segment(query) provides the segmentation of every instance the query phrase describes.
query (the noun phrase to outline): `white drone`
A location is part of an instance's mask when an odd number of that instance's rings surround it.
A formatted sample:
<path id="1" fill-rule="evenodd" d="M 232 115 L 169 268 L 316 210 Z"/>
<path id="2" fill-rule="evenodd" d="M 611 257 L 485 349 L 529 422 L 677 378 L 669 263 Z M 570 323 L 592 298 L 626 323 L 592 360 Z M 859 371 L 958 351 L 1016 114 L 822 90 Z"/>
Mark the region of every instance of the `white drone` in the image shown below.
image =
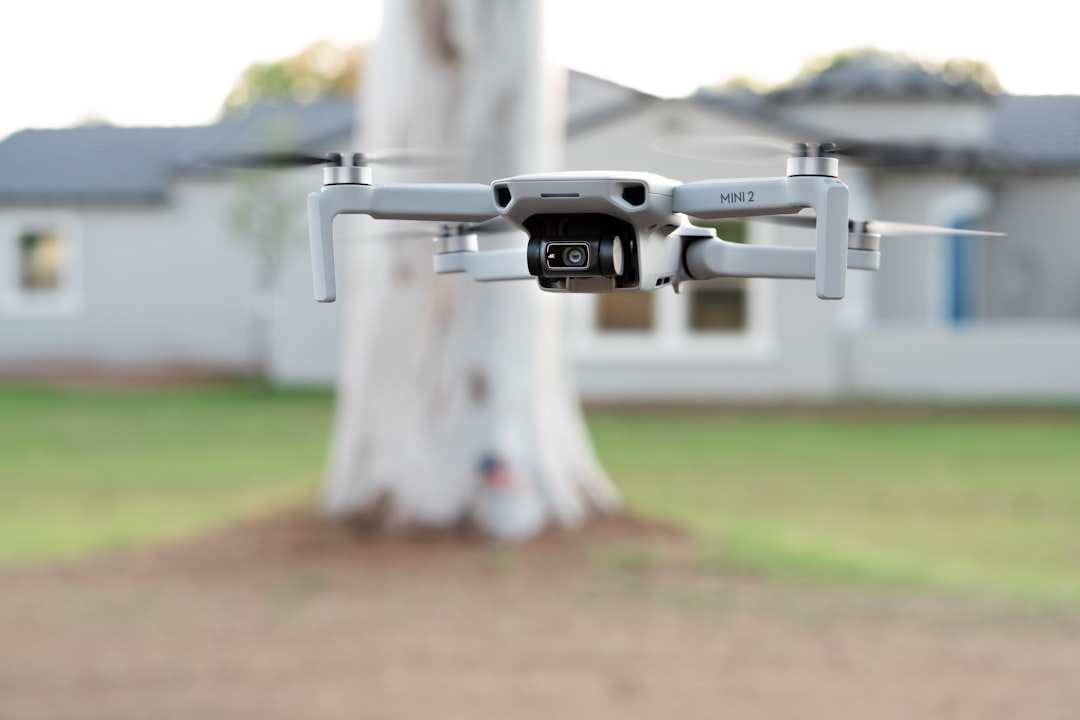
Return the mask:
<path id="1" fill-rule="evenodd" d="M 318 302 L 333 302 L 336 298 L 333 221 L 338 214 L 364 214 L 376 219 L 420 220 L 447 223 L 445 232 L 436 239 L 435 273 L 465 272 L 475 280 L 490 281 L 536 278 L 543 291 L 584 293 L 635 292 L 723 277 L 814 279 L 819 299 L 841 299 L 845 296 L 846 269 L 877 270 L 880 264 L 880 239 L 883 234 L 1001 234 L 877 221 L 851 221 L 848 215 L 849 188 L 838 179 L 839 163 L 832 143 L 799 143 L 794 146 L 783 177 L 711 180 L 683 183 L 654 174 L 633 172 L 567 172 L 521 175 L 490 183 L 373 184 L 370 158 L 358 153 L 347 159 L 338 153 L 306 161 L 325 163 L 323 188 L 307 196 L 314 290 Z M 713 229 L 692 225 L 690 218 L 701 220 L 788 215 L 777 219 L 816 227 L 816 245 L 812 248 L 746 245 L 720 240 Z M 501 218 L 528 234 L 528 244 L 519 248 L 481 250 L 472 225 Z M 793 216 L 805 207 L 813 209 L 815 216 Z"/>

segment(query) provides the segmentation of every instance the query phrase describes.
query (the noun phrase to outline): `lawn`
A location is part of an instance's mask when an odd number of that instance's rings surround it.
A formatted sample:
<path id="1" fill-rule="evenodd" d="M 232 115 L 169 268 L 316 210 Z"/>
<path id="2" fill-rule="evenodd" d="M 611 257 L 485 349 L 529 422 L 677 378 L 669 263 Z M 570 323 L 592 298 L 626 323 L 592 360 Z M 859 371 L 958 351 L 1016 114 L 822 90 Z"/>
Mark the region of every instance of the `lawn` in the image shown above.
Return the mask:
<path id="1" fill-rule="evenodd" d="M 1080 412 L 1074 409 L 878 407 L 668 413 L 592 413 L 591 429 L 606 466 L 617 480 L 631 508 L 687 526 L 707 542 L 707 563 L 800 576 L 953 589 L 1072 604 L 1080 602 Z"/>
<path id="2" fill-rule="evenodd" d="M 74 557 L 145 542 L 185 536 L 236 518 L 300 502 L 310 502 L 319 477 L 330 424 L 331 400 L 327 394 L 273 393 L 241 386 L 159 391 L 103 391 L 52 389 L 0 385 L 0 563 Z"/>
<path id="3" fill-rule="evenodd" d="M 733 568 L 809 578 L 943 588 L 1080 604 L 1080 411 L 1073 409 L 959 409 L 876 406 L 855 408 L 592 411 L 588 419 L 599 454 L 634 512 L 680 524 L 703 539 L 702 568 Z M 0 565 L 73 557 L 151 541 L 184 536 L 245 516 L 312 500 L 325 457 L 333 400 L 326 394 L 258 391 L 243 387 L 117 392 L 53 389 L 0 385 Z"/>

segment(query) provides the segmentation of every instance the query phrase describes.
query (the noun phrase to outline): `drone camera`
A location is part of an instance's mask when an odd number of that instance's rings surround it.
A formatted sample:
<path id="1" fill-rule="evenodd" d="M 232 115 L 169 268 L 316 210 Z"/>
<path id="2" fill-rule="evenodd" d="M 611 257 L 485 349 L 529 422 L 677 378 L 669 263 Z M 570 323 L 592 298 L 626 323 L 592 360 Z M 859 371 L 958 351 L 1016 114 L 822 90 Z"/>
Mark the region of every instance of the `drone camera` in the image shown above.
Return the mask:
<path id="1" fill-rule="evenodd" d="M 567 281 L 602 280 L 606 287 L 628 287 L 637 285 L 636 242 L 632 227 L 624 221 L 599 214 L 570 214 L 566 215 L 539 215 L 531 217 L 524 223 L 530 234 L 526 255 L 529 273 L 538 279 L 542 287 L 550 289 L 564 289 Z"/>
<path id="2" fill-rule="evenodd" d="M 589 267 L 591 253 L 590 242 L 573 242 L 556 241 L 548 242 L 541 252 L 544 256 L 544 264 L 547 271 L 560 271 L 580 269 Z"/>
<path id="3" fill-rule="evenodd" d="M 528 244 L 527 257 L 530 274 L 542 279 L 557 279 L 594 277 L 621 278 L 626 271 L 627 242 L 619 235 L 573 236 L 532 238 Z"/>

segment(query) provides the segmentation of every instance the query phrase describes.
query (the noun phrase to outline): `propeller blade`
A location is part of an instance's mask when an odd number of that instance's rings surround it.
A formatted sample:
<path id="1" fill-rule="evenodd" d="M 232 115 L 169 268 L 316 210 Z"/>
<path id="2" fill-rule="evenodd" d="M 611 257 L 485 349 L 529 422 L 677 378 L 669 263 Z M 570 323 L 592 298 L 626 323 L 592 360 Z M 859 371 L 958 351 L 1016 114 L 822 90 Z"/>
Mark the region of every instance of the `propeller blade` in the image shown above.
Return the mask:
<path id="1" fill-rule="evenodd" d="M 861 164 L 878 167 L 928 167 L 941 162 L 946 155 L 953 156 L 962 151 L 955 150 L 945 151 L 940 147 L 927 144 L 913 144 L 888 141 L 840 139 L 835 141 L 822 141 L 789 143 L 789 146 L 809 146 L 811 155 L 825 156 L 851 159 Z"/>
<path id="2" fill-rule="evenodd" d="M 227 155 L 215 157 L 210 160 L 212 164 L 226 167 L 241 168 L 268 168 L 299 167 L 331 163 L 331 159 L 328 155 L 319 156 L 295 152 L 270 152 L 266 153 L 235 155 Z"/>
<path id="3" fill-rule="evenodd" d="M 241 154 L 228 154 L 213 156 L 206 161 L 210 164 L 222 167 L 242 169 L 265 169 L 299 167 L 326 164 L 352 164 L 364 166 L 375 165 L 405 167 L 432 167 L 446 164 L 459 157 L 460 153 L 432 150 L 388 150 L 375 153 L 355 153 L 348 155 L 337 153 L 329 153 L 325 155 L 315 155 L 301 152 L 281 151 Z"/>
<path id="4" fill-rule="evenodd" d="M 975 230 L 890 221 L 873 220 L 865 221 L 849 220 L 849 231 L 866 233 L 892 237 L 916 236 L 951 235 L 998 237 L 1005 236 L 1003 232 Z M 770 223 L 810 229 L 816 227 L 817 217 L 810 215 L 785 215 L 757 218 Z"/>
<path id="5" fill-rule="evenodd" d="M 886 140 L 840 138 L 834 141 L 796 142 L 768 136 L 720 136 L 704 134 L 681 134 L 661 137 L 649 144 L 652 149 L 670 155 L 698 160 L 744 164 L 760 164 L 792 156 L 796 151 L 796 146 L 810 146 L 811 154 L 852 159 L 861 164 L 875 167 L 910 168 L 926 167 L 947 163 L 969 163 L 977 161 L 979 154 L 976 149 L 947 147 L 925 143 L 902 143 Z"/>
<path id="6" fill-rule="evenodd" d="M 940 163 L 946 154 L 942 147 L 926 144 L 910 144 L 893 142 L 844 140 L 836 142 L 836 148 L 828 154 L 849 158 L 866 165 L 884 167 L 926 167 Z M 956 154 L 953 150 L 949 154 Z"/>
<path id="7" fill-rule="evenodd" d="M 1006 235 L 1002 232 L 955 228 L 889 221 L 872 221 L 865 221 L 865 232 L 887 236 L 952 235 L 999 237 Z"/>

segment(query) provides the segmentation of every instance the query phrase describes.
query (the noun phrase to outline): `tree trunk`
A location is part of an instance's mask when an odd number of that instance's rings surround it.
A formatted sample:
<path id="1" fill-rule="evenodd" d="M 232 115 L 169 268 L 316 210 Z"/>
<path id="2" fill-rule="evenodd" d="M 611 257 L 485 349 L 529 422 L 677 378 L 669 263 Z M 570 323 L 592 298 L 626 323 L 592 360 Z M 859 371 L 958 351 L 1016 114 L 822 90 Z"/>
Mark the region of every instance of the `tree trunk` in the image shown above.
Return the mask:
<path id="1" fill-rule="evenodd" d="M 450 527 L 470 520 L 491 535 L 506 539 L 528 537 L 551 523 L 572 527 L 592 513 L 617 507 L 617 495 L 597 461 L 588 438 L 561 333 L 562 298 L 540 291 L 533 281 L 478 284 L 463 276 L 434 276 L 430 241 L 399 240 L 356 242 L 347 256 L 345 345 L 329 471 L 323 497 L 325 511 L 335 516 L 362 518 L 392 527 L 415 525 Z M 363 100 L 363 149 L 460 149 L 462 160 L 422 179 L 490 182 L 501 177 L 558 167 L 565 118 L 561 80 L 544 71 L 540 47 L 540 6 L 538 0 L 393 0 L 385 3 L 383 33 L 369 69 Z M 481 239 L 490 244 L 524 243 L 521 233 Z M 365 221 L 360 234 L 376 235 L 393 224 Z M 377 183 L 399 178 L 387 168 L 376 168 Z M 418 237 L 432 237 L 431 226 L 416 229 Z"/>

